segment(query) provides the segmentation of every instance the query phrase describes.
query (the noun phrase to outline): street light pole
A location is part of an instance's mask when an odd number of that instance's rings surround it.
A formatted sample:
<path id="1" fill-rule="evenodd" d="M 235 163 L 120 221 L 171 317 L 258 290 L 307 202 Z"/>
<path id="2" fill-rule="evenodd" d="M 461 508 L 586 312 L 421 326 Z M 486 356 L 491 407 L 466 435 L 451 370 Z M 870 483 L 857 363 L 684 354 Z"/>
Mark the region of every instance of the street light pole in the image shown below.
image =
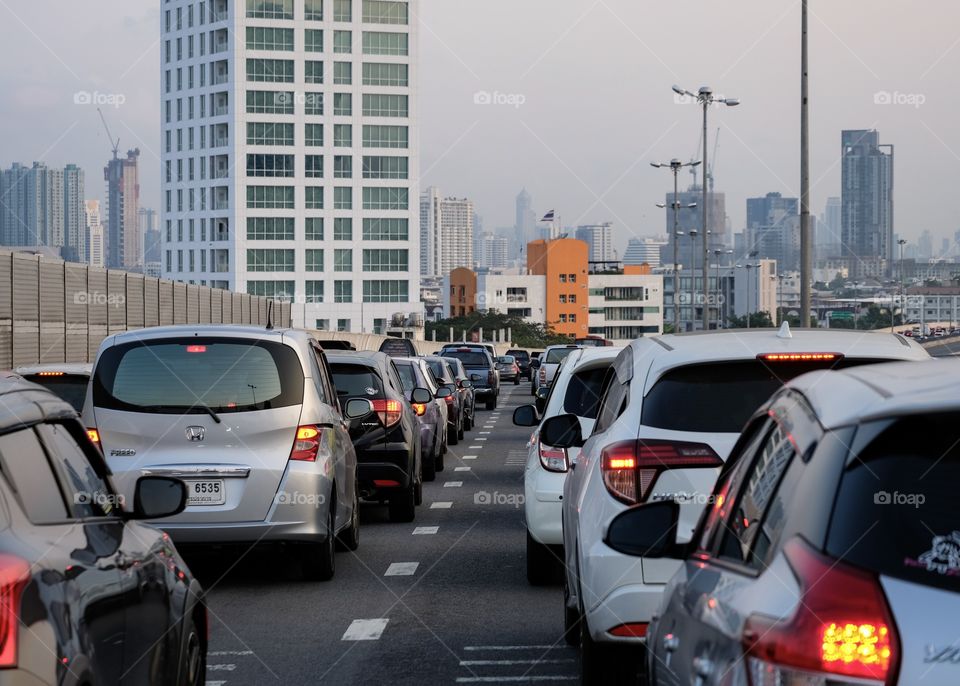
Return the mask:
<path id="1" fill-rule="evenodd" d="M 709 216 L 708 201 L 708 107 L 713 104 L 723 104 L 727 106 L 736 106 L 740 104 L 739 99 L 715 97 L 711 87 L 702 86 L 696 94 L 674 84 L 673 89 L 675 93 L 695 98 L 702 107 L 703 114 L 702 131 L 703 148 L 702 199 L 703 263 L 702 267 L 703 289 L 704 302 L 706 303 L 709 294 L 708 285 L 709 272 L 708 257 L 709 248 L 708 243 Z M 705 306 L 703 313 L 703 330 L 709 330 L 709 308 Z"/>
<path id="2" fill-rule="evenodd" d="M 698 161 L 682 163 L 679 159 L 675 158 L 666 164 L 651 162 L 651 166 L 658 168 L 669 168 L 673 175 L 674 187 L 672 208 L 673 212 L 673 269 L 674 291 L 674 333 L 679 333 L 680 321 L 678 297 L 680 288 L 679 286 L 678 253 L 679 220 L 679 202 L 678 175 L 683 166 L 695 167 L 701 163 Z M 688 208 L 693 208 L 696 204 L 689 204 Z M 661 203 L 657 207 L 665 207 Z"/>
<path id="3" fill-rule="evenodd" d="M 899 271 L 900 289 L 900 306 L 903 319 L 903 323 L 906 323 L 906 312 L 904 286 L 904 247 L 907 242 L 905 239 L 899 239 L 898 243 L 900 250 L 900 267 Z"/>
<path id="4" fill-rule="evenodd" d="M 699 232 L 695 229 L 690 229 L 688 233 L 691 239 L 691 263 L 690 267 L 691 273 L 690 301 L 692 306 L 691 315 L 691 323 L 690 327 L 691 331 L 695 331 L 696 319 L 696 313 L 695 280 L 696 272 L 695 265 L 696 243 L 696 239 Z"/>
<path id="5" fill-rule="evenodd" d="M 802 0 L 801 40 L 801 156 L 800 185 L 801 189 L 800 206 L 801 238 L 801 273 L 800 277 L 801 301 L 801 325 L 808 326 L 811 308 L 812 246 L 810 215 L 810 187 L 809 110 L 808 35 L 808 0 Z"/>

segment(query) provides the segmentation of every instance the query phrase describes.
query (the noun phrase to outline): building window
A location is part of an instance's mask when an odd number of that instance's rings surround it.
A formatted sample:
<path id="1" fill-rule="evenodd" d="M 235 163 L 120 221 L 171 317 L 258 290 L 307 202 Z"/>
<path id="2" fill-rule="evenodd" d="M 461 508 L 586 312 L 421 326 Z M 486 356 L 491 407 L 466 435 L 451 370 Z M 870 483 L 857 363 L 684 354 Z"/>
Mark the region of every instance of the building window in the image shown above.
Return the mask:
<path id="1" fill-rule="evenodd" d="M 247 186 L 247 208 L 254 208 L 279 209 L 294 209 L 295 205 L 294 196 L 294 187 L 282 186 Z"/>
<path id="2" fill-rule="evenodd" d="M 560 313 L 559 318 L 560 323 L 567 323 L 567 315 L 565 314 L 561 314 Z"/>
<path id="3" fill-rule="evenodd" d="M 334 30 L 334 53 L 341 54 L 350 54 L 352 51 L 352 31 L 346 30 Z"/>
<path id="4" fill-rule="evenodd" d="M 305 145 L 311 147 L 322 147 L 324 143 L 323 132 L 323 125 L 307 123 L 305 126 Z"/>
<path id="5" fill-rule="evenodd" d="M 294 123 L 247 122 L 247 145 L 269 145 L 290 146 L 294 145 Z"/>
<path id="6" fill-rule="evenodd" d="M 349 332 L 351 327 L 350 319 L 338 319 L 337 330 L 339 332 Z M 351 302 L 350 300 L 345 302 Z"/>
<path id="7" fill-rule="evenodd" d="M 572 323 L 576 323 L 577 319 L 577 315 L 575 314 L 570 314 L 569 317 L 569 322 Z"/>
<path id="8" fill-rule="evenodd" d="M 560 283 L 565 283 L 567 282 L 567 278 L 566 274 L 561 274 L 560 273 L 559 278 Z"/>
<path id="9" fill-rule="evenodd" d="M 350 187 L 334 187 L 334 209 L 343 210 L 349 210 L 353 208 L 352 195 L 353 189 Z"/>
<path id="10" fill-rule="evenodd" d="M 374 210 L 408 210 L 409 189 L 401 187 L 363 187 L 363 209 Z"/>
<path id="11" fill-rule="evenodd" d="M 339 217 L 334 219 L 334 240 L 340 240 L 351 241 L 353 238 L 353 219 L 348 217 Z"/>
<path id="12" fill-rule="evenodd" d="M 305 155 L 305 174 L 306 178 L 323 178 L 323 155 Z"/>
<path id="13" fill-rule="evenodd" d="M 247 169 L 246 173 L 248 177 L 294 177 L 294 155 L 247 154 Z"/>
<path id="14" fill-rule="evenodd" d="M 346 156 L 336 155 L 334 158 L 334 178 L 352 178 L 352 156 Z"/>
<path id="15" fill-rule="evenodd" d="M 363 49 L 363 53 L 367 55 L 376 55 L 407 56 L 409 53 L 409 39 L 408 34 L 403 33 L 383 32 L 368 32 L 364 31 L 362 37 Z"/>
<path id="16" fill-rule="evenodd" d="M 334 0 L 333 12 L 334 16 L 333 20 L 336 22 L 352 22 L 352 0 Z"/>
<path id="17" fill-rule="evenodd" d="M 363 271 L 374 272 L 378 271 L 397 272 L 405 272 L 409 269 L 408 252 L 406 249 L 363 249 Z"/>
<path id="18" fill-rule="evenodd" d="M 319 331 L 329 331 L 330 321 L 329 319 L 315 319 L 315 329 Z"/>
<path id="19" fill-rule="evenodd" d="M 324 240 L 324 219 L 321 217 L 307 217 L 305 220 L 305 240 Z"/>
<path id="20" fill-rule="evenodd" d="M 290 83 L 294 82 L 294 62 L 290 60 L 252 59 L 247 59 L 246 64 L 247 81 L 258 82 L 277 82 Z"/>
<path id="21" fill-rule="evenodd" d="M 352 85 L 352 63 L 348 62 L 334 62 L 334 85 Z"/>
<path id="22" fill-rule="evenodd" d="M 409 83 L 409 67 L 407 64 L 389 63 L 379 63 L 369 62 L 363 64 L 363 85 L 370 86 L 408 87 Z"/>
<path id="23" fill-rule="evenodd" d="M 321 61 L 308 60 L 304 62 L 305 75 L 304 79 L 306 84 L 324 84 L 323 69 L 323 62 Z"/>
<path id="24" fill-rule="evenodd" d="M 569 282 L 572 283 L 576 283 L 577 279 L 577 275 L 575 274 L 570 274 L 569 277 Z"/>
<path id="25" fill-rule="evenodd" d="M 309 272 L 324 272 L 324 251 L 321 249 L 305 249 L 305 270 Z"/>
<path id="26" fill-rule="evenodd" d="M 406 95 L 392 94 L 363 94 L 363 116 L 404 118 L 408 116 L 409 112 L 409 97 Z"/>
<path id="27" fill-rule="evenodd" d="M 310 52 L 323 52 L 323 31 L 319 29 L 305 29 L 305 51 Z"/>
<path id="28" fill-rule="evenodd" d="M 334 272 L 348 272 L 353 271 L 353 265 L 352 261 L 353 257 L 353 253 L 352 249 L 334 249 Z"/>
<path id="29" fill-rule="evenodd" d="M 352 147 L 352 125 L 348 124 L 334 124 L 334 147 Z"/>
<path id="30" fill-rule="evenodd" d="M 309 186 L 305 188 L 305 205 L 306 209 L 323 209 L 324 205 L 323 191 L 322 187 Z"/>
<path id="31" fill-rule="evenodd" d="M 265 50 L 294 51 L 294 34 L 292 29 L 269 27 L 246 27 L 246 49 L 251 50 Z"/>
<path id="32" fill-rule="evenodd" d="M 348 93 L 334 93 L 334 116 L 352 116 L 352 94 Z"/>
<path id="33" fill-rule="evenodd" d="M 322 93 L 306 93 L 304 97 L 305 110 L 305 114 L 309 116 L 319 116 L 324 114 L 324 102 Z"/>
<path id="34" fill-rule="evenodd" d="M 295 221 L 293 218 L 281 217 L 247 217 L 247 240 L 295 240 L 294 227 Z"/>
<path id="35" fill-rule="evenodd" d="M 404 280 L 375 280 L 375 281 L 363 281 L 363 302 L 368 303 L 395 302 L 409 302 L 408 289 L 408 282 Z"/>
<path id="36" fill-rule="evenodd" d="M 572 304 L 576 304 L 577 300 L 577 298 L 576 294 L 570 294 L 569 297 L 569 302 Z"/>
<path id="37" fill-rule="evenodd" d="M 290 281 L 258 280 L 247 281 L 247 293 L 251 295 L 271 298 L 286 302 L 291 302 L 294 298 L 295 293 L 294 282 Z"/>
<path id="38" fill-rule="evenodd" d="M 323 21 L 323 0 L 304 0 L 304 19 L 310 21 Z"/>
<path id="39" fill-rule="evenodd" d="M 261 91 L 247 90 L 246 95 L 246 113 L 265 114 L 279 114 L 290 115 L 294 114 L 294 93 L 287 91 Z"/>
<path id="40" fill-rule="evenodd" d="M 404 241 L 409 239 L 409 220 L 404 218 L 363 218 L 363 240 L 402 240 Z"/>
<path id="41" fill-rule="evenodd" d="M 248 271 L 257 272 L 268 272 L 295 271 L 295 266 L 294 257 L 295 251 L 291 249 L 247 249 L 247 267 Z"/>
<path id="42" fill-rule="evenodd" d="M 404 126 L 378 125 L 363 125 L 363 146 L 368 147 L 391 148 L 400 148 L 405 149 L 409 147 L 409 140 L 408 127 Z"/>
<path id="43" fill-rule="evenodd" d="M 407 2 L 391 0 L 363 0 L 362 8 L 363 18 L 363 22 L 368 23 L 390 24 L 395 25 L 404 25 L 408 24 L 408 6 Z"/>
<path id="44" fill-rule="evenodd" d="M 409 175 L 408 161 L 408 157 L 378 156 L 363 156 L 363 178 L 370 179 L 408 179 Z"/>
<path id="45" fill-rule="evenodd" d="M 305 303 L 323 303 L 324 293 L 324 281 L 309 280 L 305 282 Z M 325 327 L 320 330 L 324 330 L 329 326 L 329 322 L 327 321 Z M 327 320 L 318 320 L 318 324 L 321 321 L 325 321 Z"/>
<path id="46" fill-rule="evenodd" d="M 559 303 L 562 304 L 567 304 L 567 297 L 568 296 L 560 294 L 562 295 L 559 295 Z"/>
<path id="47" fill-rule="evenodd" d="M 349 303 L 353 301 L 352 290 L 352 281 L 344 280 L 338 280 L 334 282 L 334 303 Z"/>
<path id="48" fill-rule="evenodd" d="M 246 17 L 251 18 L 278 19 L 289 20 L 293 20 L 293 0 L 246 0 Z"/>

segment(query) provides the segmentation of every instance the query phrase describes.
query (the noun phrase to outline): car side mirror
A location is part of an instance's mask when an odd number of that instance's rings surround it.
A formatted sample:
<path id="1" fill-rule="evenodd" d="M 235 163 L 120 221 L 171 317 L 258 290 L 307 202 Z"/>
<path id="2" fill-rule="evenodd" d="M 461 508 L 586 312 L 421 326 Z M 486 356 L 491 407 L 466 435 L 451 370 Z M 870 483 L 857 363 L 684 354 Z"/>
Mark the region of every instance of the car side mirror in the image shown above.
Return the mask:
<path id="1" fill-rule="evenodd" d="M 458 382 L 461 389 L 468 389 L 472 388 L 472 384 L 469 380 L 465 379 L 463 379 Z"/>
<path id="2" fill-rule="evenodd" d="M 539 358 L 533 358 L 530 362 L 530 367 L 534 369 L 538 369 L 541 365 L 541 362 Z"/>
<path id="3" fill-rule="evenodd" d="M 374 412 L 373 404 L 370 400 L 363 398 L 354 398 L 347 401 L 344 413 L 346 418 L 350 420 L 356 420 L 366 417 Z"/>
<path id="4" fill-rule="evenodd" d="M 533 427 L 539 425 L 539 418 L 537 410 L 533 405 L 523 405 L 515 408 L 513 415 L 513 424 L 522 427 Z"/>
<path id="5" fill-rule="evenodd" d="M 173 516 L 179 514 L 185 509 L 188 497 L 186 484 L 179 479 L 156 476 L 148 476 L 139 478 L 135 486 L 133 519 L 155 519 Z"/>
<path id="6" fill-rule="evenodd" d="M 680 504 L 673 500 L 662 500 L 631 507 L 618 515 L 611 522 L 604 540 L 607 545 L 618 552 L 635 557 L 682 559 L 685 555 L 685 549 L 677 544 L 677 533 L 680 510 Z"/>
<path id="7" fill-rule="evenodd" d="M 428 389 L 418 387 L 413 390 L 411 394 L 411 402 L 418 404 L 428 404 L 433 400 L 433 396 Z"/>
<path id="8" fill-rule="evenodd" d="M 582 447 L 585 441 L 582 436 L 580 421 L 577 416 L 570 414 L 564 414 L 548 418 L 540 428 L 540 439 L 543 444 L 558 448 L 567 448 Z"/>
<path id="9" fill-rule="evenodd" d="M 446 386 L 442 386 L 444 387 L 439 388 L 435 396 L 436 398 L 440 399 L 444 399 L 448 397 L 452 396 L 452 392 L 450 388 Z"/>

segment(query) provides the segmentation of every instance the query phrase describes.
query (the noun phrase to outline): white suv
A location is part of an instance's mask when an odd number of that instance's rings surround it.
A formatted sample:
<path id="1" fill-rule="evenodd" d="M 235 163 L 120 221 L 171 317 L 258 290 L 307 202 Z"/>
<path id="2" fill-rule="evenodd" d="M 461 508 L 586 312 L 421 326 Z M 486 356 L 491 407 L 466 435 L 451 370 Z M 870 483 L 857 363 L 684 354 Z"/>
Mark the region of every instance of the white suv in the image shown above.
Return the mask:
<path id="1" fill-rule="evenodd" d="M 581 663 L 585 683 L 618 683 L 636 678 L 643 653 L 639 650 L 666 583 L 677 569 L 677 561 L 636 558 L 615 551 L 603 542 L 611 519 L 631 505 L 652 500 L 674 500 L 680 503 L 679 537 L 689 538 L 711 493 L 720 468 L 752 413 L 785 382 L 805 372 L 818 369 L 835 369 L 893 360 L 929 360 L 929 356 L 918 344 L 898 335 L 849 331 L 791 331 L 785 326 L 778 332 L 772 329 L 644 338 L 634 341 L 619 354 L 591 436 L 583 441 L 579 418 L 562 415 L 546 420 L 540 428 L 541 440 L 557 448 L 582 446 L 578 462 L 566 479 L 563 498 L 563 526 L 566 563 L 565 596 L 567 640 L 581 645 Z"/>
<path id="2" fill-rule="evenodd" d="M 527 445 L 528 453 L 525 469 L 525 519 L 527 531 L 526 564 L 528 582 L 535 585 L 549 582 L 563 559 L 562 505 L 563 485 L 571 464 L 575 464 L 580 448 L 559 449 L 543 444 L 539 439 L 539 430 L 535 429 Z M 563 362 L 543 406 L 542 417 L 547 418 L 567 413 L 578 417 L 583 435 L 589 435 L 592 429 L 609 371 L 621 348 L 606 347 L 574 350 Z M 514 423 L 519 426 L 537 427 L 540 423 L 540 413 L 534 405 L 523 405 L 514 411 Z"/>

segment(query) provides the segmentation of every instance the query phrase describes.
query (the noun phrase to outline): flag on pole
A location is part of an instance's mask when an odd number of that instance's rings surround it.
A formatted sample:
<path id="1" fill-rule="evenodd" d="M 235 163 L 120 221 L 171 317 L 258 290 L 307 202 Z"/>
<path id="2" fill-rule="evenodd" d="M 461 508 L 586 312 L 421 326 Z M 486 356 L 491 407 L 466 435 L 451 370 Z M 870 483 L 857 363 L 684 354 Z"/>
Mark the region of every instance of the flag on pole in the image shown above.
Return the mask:
<path id="1" fill-rule="evenodd" d="M 555 214 L 554 210 L 551 210 L 544 215 L 544 217 L 539 221 L 544 222 L 554 222 Z"/>

